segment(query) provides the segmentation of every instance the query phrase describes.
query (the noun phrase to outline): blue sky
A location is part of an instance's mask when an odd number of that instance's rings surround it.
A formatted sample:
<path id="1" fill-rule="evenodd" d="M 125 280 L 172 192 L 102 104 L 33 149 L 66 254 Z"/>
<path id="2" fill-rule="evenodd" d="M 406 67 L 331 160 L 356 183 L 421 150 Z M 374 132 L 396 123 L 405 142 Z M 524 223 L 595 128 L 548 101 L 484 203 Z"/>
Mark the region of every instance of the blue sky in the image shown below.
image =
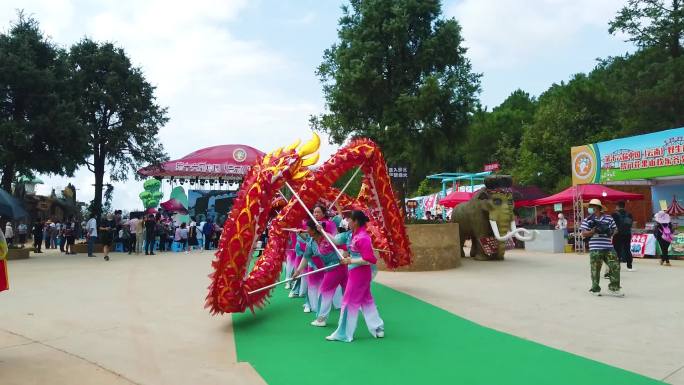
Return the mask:
<path id="1" fill-rule="evenodd" d="M 335 41 L 341 1 L 289 0 L 197 0 L 191 1 L 137 0 L 3 0 L 0 4 L 0 22 L 5 30 L 19 8 L 39 19 L 43 29 L 58 45 L 67 46 L 85 35 L 95 39 L 113 41 L 125 48 L 135 63 L 143 68 L 149 80 L 158 87 L 157 96 L 161 104 L 169 107 L 170 123 L 160 131 L 160 139 L 173 159 L 200 148 L 216 144 L 243 143 L 267 151 L 308 135 L 308 116 L 325 110 L 320 86 L 314 72 L 325 50 Z M 606 23 L 627 0 L 450 0 L 443 3 L 445 16 L 459 19 L 474 70 L 483 74 L 481 101 L 492 109 L 515 89 L 521 88 L 536 96 L 555 82 L 568 79 L 573 73 L 591 71 L 596 58 L 622 54 L 633 48 L 621 37 L 609 36 Z M 41 192 L 48 192 L 53 187 L 60 189 L 69 181 L 84 188 L 79 191 L 79 200 L 92 200 L 92 175 L 82 169 L 71 179 L 45 176 Z M 115 207 L 134 209 L 141 205 L 137 197 L 143 183 L 115 183 Z M 335 146 L 325 145 L 321 151 L 324 158 L 335 151 Z"/>

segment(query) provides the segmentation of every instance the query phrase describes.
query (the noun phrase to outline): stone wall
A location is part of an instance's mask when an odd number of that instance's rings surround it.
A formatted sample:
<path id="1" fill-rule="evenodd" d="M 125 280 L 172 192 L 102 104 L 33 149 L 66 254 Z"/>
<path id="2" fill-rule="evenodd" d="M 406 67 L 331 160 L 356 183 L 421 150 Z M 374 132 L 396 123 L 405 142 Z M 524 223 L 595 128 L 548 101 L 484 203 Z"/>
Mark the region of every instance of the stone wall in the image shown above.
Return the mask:
<path id="1" fill-rule="evenodd" d="M 397 271 L 428 271 L 452 269 L 460 266 L 461 262 L 461 254 L 459 232 L 459 228 L 457 223 L 446 223 L 444 224 L 428 224 L 406 225 L 407 234 L 411 243 L 411 248 L 413 252 L 413 263 L 409 266 L 398 268 Z M 379 259 L 378 268 L 381 270 L 388 270 L 383 261 Z"/>

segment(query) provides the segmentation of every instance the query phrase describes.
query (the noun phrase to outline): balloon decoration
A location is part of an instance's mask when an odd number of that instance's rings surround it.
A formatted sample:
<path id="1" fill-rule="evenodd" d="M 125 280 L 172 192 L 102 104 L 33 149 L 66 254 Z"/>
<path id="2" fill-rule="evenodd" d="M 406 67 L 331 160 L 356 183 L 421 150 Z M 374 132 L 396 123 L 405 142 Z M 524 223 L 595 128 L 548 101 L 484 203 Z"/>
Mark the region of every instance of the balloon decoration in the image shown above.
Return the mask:
<path id="1" fill-rule="evenodd" d="M 145 209 L 152 209 L 157 208 L 164 194 L 160 191 L 161 187 L 161 181 L 153 178 L 145 181 L 143 185 L 144 191 L 139 194 L 141 200 Z"/>
<path id="2" fill-rule="evenodd" d="M 299 141 L 283 149 L 279 149 L 256 161 L 246 176 L 236 200 L 224 226 L 218 249 L 212 262 L 213 271 L 206 303 L 212 314 L 240 312 L 264 305 L 272 289 L 248 294 L 252 291 L 276 282 L 281 273 L 289 233 L 285 229 L 299 226 L 307 215 L 297 200 L 292 198 L 278 211 L 271 208 L 281 206 L 279 190 L 289 183 L 309 208 L 319 201 L 332 202 L 339 196 L 338 202 L 347 207 L 361 208 L 368 213 L 371 220 L 369 227 L 375 248 L 386 250 L 380 254 L 387 266 L 393 268 L 411 264 L 411 251 L 402 216 L 393 192 L 385 161 L 377 145 L 369 139 L 357 139 L 340 150 L 314 171 L 308 169 L 318 161 L 319 138 L 315 133 L 312 140 L 300 146 Z M 342 194 L 331 186 L 343 175 L 355 167 L 360 167 L 365 176 L 360 194 L 355 198 Z M 248 270 L 253 249 L 260 234 L 264 232 L 270 218 L 275 212 L 275 217 L 270 222 L 268 242 L 262 255 L 256 260 L 252 269 Z"/>
<path id="3" fill-rule="evenodd" d="M 189 224 L 190 218 L 188 214 L 188 197 L 185 190 L 182 186 L 177 186 L 172 189 L 170 196 L 170 200 L 175 200 L 185 209 L 183 210 L 176 211 L 176 213 L 173 217 L 174 221 L 179 224 L 184 223 Z"/>

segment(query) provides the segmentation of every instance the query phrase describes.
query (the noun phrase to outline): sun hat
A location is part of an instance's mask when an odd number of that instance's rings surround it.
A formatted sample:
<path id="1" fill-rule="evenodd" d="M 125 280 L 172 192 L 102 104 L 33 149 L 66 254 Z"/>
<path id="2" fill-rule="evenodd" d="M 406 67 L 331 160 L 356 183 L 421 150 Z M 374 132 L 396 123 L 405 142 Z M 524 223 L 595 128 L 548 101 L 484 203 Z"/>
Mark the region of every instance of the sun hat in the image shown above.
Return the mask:
<path id="1" fill-rule="evenodd" d="M 588 204 L 590 206 L 594 205 L 595 206 L 599 206 L 603 208 L 605 208 L 604 207 L 602 203 L 599 199 L 591 199 Z"/>
<path id="2" fill-rule="evenodd" d="M 657 212 L 654 217 L 655 221 L 662 224 L 666 224 L 670 223 L 670 218 L 669 214 L 662 210 L 658 212 Z"/>

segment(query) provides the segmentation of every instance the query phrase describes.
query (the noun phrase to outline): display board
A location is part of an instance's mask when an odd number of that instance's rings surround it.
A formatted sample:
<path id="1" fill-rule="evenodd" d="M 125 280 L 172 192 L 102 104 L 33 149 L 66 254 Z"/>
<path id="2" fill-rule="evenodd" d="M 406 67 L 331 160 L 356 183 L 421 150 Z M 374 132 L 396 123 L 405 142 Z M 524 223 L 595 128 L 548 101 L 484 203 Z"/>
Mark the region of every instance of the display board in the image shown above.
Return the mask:
<path id="1" fill-rule="evenodd" d="M 684 127 L 642 135 L 585 145 L 571 148 L 571 160 L 573 185 L 645 179 L 651 179 L 659 177 L 680 176 L 684 173 Z"/>

